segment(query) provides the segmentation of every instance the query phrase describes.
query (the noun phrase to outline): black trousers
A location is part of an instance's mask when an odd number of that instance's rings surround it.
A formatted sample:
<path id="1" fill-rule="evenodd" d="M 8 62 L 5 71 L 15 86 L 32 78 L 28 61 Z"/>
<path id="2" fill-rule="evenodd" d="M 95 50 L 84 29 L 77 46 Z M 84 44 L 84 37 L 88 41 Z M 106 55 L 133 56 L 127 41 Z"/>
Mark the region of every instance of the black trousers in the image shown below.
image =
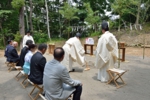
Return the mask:
<path id="1" fill-rule="evenodd" d="M 82 86 L 75 86 L 76 89 L 73 93 L 73 100 L 80 100 L 80 98 L 82 91 Z"/>

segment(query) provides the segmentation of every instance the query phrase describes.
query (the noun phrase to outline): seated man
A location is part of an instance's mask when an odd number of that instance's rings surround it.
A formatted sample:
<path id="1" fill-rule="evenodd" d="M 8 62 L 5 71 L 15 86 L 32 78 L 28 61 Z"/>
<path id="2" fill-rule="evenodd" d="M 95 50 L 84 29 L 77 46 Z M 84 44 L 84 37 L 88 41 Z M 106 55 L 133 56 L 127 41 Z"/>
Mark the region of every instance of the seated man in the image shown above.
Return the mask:
<path id="1" fill-rule="evenodd" d="M 63 48 L 59 47 L 54 50 L 54 59 L 46 63 L 44 71 L 43 84 L 44 88 L 45 96 L 47 100 L 65 100 L 72 94 L 74 94 L 73 99 L 74 100 L 80 100 L 80 98 L 82 91 L 82 83 L 79 81 L 71 79 L 68 72 L 67 68 L 60 63 L 63 60 L 65 52 L 64 52 Z"/>
<path id="2" fill-rule="evenodd" d="M 12 40 L 8 40 L 8 45 L 6 47 L 4 56 L 7 58 L 8 54 L 8 50 L 10 47 L 11 46 L 12 46 L 13 41 Z"/>
<path id="3" fill-rule="evenodd" d="M 24 60 L 25 56 L 28 51 L 28 48 L 30 44 L 33 44 L 33 41 L 31 40 L 27 40 L 26 44 L 22 49 L 20 55 L 20 66 L 23 67 L 25 61 Z"/>
<path id="4" fill-rule="evenodd" d="M 30 73 L 28 78 L 31 80 L 29 81 L 31 81 L 35 84 L 40 84 L 38 85 L 43 84 L 43 75 L 44 69 L 46 62 L 46 58 L 42 55 L 46 52 L 47 46 L 46 44 L 40 44 L 38 48 L 38 50 L 32 57 L 30 61 Z"/>
<path id="5" fill-rule="evenodd" d="M 65 46 L 64 44 L 63 48 L 65 52 L 64 58 L 62 62 L 62 64 L 66 67 L 69 72 L 71 72 L 75 70 L 73 69 L 72 68 L 73 62 L 76 62 L 81 65 L 85 64 L 85 55 L 84 57 L 85 52 L 83 47 L 80 41 L 81 34 L 79 33 L 77 33 L 75 37 L 73 37 L 66 41 Z"/>
<path id="6" fill-rule="evenodd" d="M 18 45 L 18 44 L 15 40 L 12 44 L 12 46 L 10 46 L 7 52 L 8 52 L 8 56 L 7 54 L 8 58 L 7 56 L 7 61 L 10 62 L 18 63 L 20 58 L 19 57 L 19 56 L 16 49 Z"/>

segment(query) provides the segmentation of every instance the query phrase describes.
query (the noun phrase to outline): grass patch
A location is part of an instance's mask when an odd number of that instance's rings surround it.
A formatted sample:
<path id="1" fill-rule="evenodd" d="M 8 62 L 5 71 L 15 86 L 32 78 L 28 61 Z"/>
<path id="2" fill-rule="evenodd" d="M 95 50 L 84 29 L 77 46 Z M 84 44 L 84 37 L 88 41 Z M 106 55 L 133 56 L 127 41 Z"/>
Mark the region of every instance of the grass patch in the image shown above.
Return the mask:
<path id="1" fill-rule="evenodd" d="M 46 43 L 51 44 L 55 44 L 59 42 L 66 41 L 66 39 L 62 38 L 52 38 L 50 42 L 50 40 Z"/>

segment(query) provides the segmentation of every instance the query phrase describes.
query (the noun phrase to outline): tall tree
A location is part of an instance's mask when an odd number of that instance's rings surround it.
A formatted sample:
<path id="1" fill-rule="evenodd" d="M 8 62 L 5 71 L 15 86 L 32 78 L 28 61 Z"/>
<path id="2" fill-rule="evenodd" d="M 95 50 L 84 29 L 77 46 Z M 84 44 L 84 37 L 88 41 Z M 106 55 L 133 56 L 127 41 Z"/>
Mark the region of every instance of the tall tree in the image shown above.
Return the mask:
<path id="1" fill-rule="evenodd" d="M 49 13 L 47 4 L 47 0 L 45 0 L 46 13 L 47 25 L 47 27 L 49 39 L 51 39 L 50 33 L 49 20 L 49 15 L 48 17 Z"/>
<path id="2" fill-rule="evenodd" d="M 70 37 L 71 28 L 70 25 L 71 25 L 70 22 L 70 21 L 74 19 L 78 19 L 80 18 L 74 15 L 78 12 L 78 9 L 69 5 L 68 3 L 64 3 L 64 5 L 62 9 L 60 10 L 59 11 L 63 18 L 64 16 L 65 20 L 68 24 L 67 32 L 68 36 L 69 39 Z"/>
<path id="3" fill-rule="evenodd" d="M 3 24 L 6 19 L 7 21 L 8 15 L 12 13 L 12 11 L 6 10 L 0 10 L 0 28 L 1 38 L 2 36 L 4 47 L 6 45 L 5 40 L 6 36 L 10 31 L 11 30 L 6 30 L 8 29 L 2 27 L 2 23 Z"/>
<path id="4" fill-rule="evenodd" d="M 89 25 L 93 25 L 93 26 L 97 23 L 99 22 L 100 18 L 99 16 L 96 16 L 96 12 L 97 14 L 96 10 L 94 13 L 93 10 L 92 11 L 91 7 L 89 3 L 85 3 L 84 5 L 86 8 L 87 13 L 87 17 L 85 19 L 86 23 L 87 21 Z"/>
<path id="5" fill-rule="evenodd" d="M 131 15 L 135 17 L 136 18 L 135 23 L 136 25 L 137 23 L 137 25 L 141 23 L 141 19 L 143 19 L 143 21 L 147 19 L 146 15 L 148 10 L 150 6 L 149 3 L 150 5 L 150 0 L 114 0 L 113 4 L 112 2 L 112 7 L 113 11 L 119 14 L 121 18 L 122 17 L 127 15 Z M 146 17 L 143 17 L 143 13 L 144 15 Z M 149 17 L 149 14 L 148 15 Z"/>
<path id="6" fill-rule="evenodd" d="M 32 0 L 29 0 L 30 8 L 30 17 L 29 15 L 30 27 L 30 28 L 33 33 L 33 28 L 32 19 L 33 9 Z"/>
<path id="7" fill-rule="evenodd" d="M 18 11 L 19 9 L 19 31 L 22 36 L 25 34 L 25 30 L 24 27 L 25 29 L 24 24 L 24 4 L 25 6 L 24 0 L 12 0 L 11 5 L 12 3 L 13 8 L 17 9 Z"/>

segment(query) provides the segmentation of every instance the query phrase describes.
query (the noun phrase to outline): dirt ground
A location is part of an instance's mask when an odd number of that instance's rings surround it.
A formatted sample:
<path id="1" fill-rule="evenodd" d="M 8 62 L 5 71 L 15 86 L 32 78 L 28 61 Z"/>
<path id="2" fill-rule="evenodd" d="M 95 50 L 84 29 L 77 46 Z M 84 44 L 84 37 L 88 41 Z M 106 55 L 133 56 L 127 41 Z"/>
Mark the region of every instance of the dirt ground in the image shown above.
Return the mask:
<path id="1" fill-rule="evenodd" d="M 139 47 L 126 47 L 126 51 L 125 53 L 126 55 L 130 55 L 133 56 L 131 55 L 138 56 L 143 56 L 143 48 Z M 145 48 L 145 57 L 150 57 L 150 48 Z M 4 50 L 0 50 L 0 57 L 3 57 L 4 55 Z M 48 53 L 48 50 L 47 51 Z M 121 51 L 120 50 L 120 52 L 121 52 Z"/>

